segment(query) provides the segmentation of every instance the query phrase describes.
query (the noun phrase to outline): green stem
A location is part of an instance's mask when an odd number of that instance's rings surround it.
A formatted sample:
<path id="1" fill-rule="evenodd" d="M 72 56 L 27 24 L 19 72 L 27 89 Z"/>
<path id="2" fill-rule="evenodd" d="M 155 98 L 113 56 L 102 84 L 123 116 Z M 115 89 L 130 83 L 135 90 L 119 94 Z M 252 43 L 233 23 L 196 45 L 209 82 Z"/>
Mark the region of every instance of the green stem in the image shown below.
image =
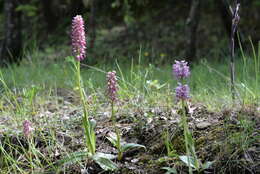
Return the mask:
<path id="1" fill-rule="evenodd" d="M 31 166 L 30 164 L 31 170 L 33 170 L 33 166 L 32 153 L 32 149 L 31 144 L 32 142 L 31 137 L 27 137 L 28 144 L 29 148 L 28 146 L 28 153 L 29 159 Z"/>
<path id="2" fill-rule="evenodd" d="M 187 156 L 188 161 L 189 173 L 190 174 L 194 173 L 192 171 L 192 169 L 190 163 L 190 153 L 188 139 L 187 135 L 188 133 L 188 128 L 186 116 L 185 105 L 184 100 L 182 100 L 182 123 L 184 131 L 185 144 Z"/>
<path id="3" fill-rule="evenodd" d="M 191 132 L 189 131 L 187 119 L 186 115 L 185 106 L 186 106 L 184 101 L 182 99 L 182 105 L 183 119 L 183 123 L 185 139 L 185 141 L 186 149 L 189 157 L 190 153 L 194 160 L 194 165 L 197 171 L 199 172 L 200 166 L 200 164 L 196 154 L 195 147 Z M 192 171 L 190 167 L 189 169 L 189 173 L 191 172 L 192 174 Z M 190 162 L 188 157 L 188 162 L 190 166 Z M 188 137 L 188 135 L 190 137 L 190 141 Z"/>
<path id="4" fill-rule="evenodd" d="M 77 69 L 76 67 L 77 71 L 77 81 L 80 94 L 80 96 L 83 107 L 84 116 L 88 119 L 87 110 L 85 101 L 85 97 L 82 89 L 81 79 L 80 70 L 80 61 L 77 61 Z"/>
<path id="5" fill-rule="evenodd" d="M 115 102 L 111 101 L 111 118 L 113 126 L 115 130 L 116 136 L 116 144 L 117 142 L 116 146 L 118 150 L 118 160 L 120 161 L 122 159 L 123 155 L 121 144 L 121 139 L 119 131 L 117 127 L 116 126 L 116 121 L 114 113 L 114 103 Z"/>
<path id="6" fill-rule="evenodd" d="M 167 129 L 165 133 L 165 143 L 167 151 L 168 158 L 170 155 L 170 149 L 169 145 L 170 141 L 169 143 L 169 137 L 168 126 L 167 124 Z"/>
<path id="7" fill-rule="evenodd" d="M 76 65 L 77 73 L 77 81 L 81 100 L 83 107 L 83 125 L 85 130 L 86 140 L 86 144 L 89 149 L 90 152 L 93 156 L 95 153 L 95 142 L 93 142 L 91 136 L 92 136 L 92 132 L 93 130 L 91 128 L 88 116 L 86 101 L 84 91 L 83 86 L 81 82 L 80 67 L 80 61 L 77 61 L 77 67 Z"/>
<path id="8" fill-rule="evenodd" d="M 190 174 L 192 174 L 192 169 L 190 163 L 190 152 L 188 140 L 188 134 L 189 130 L 186 116 L 186 113 L 184 100 L 181 101 L 182 107 L 182 123 L 184 132 L 185 144 L 187 156 L 188 161 L 189 173 Z"/>

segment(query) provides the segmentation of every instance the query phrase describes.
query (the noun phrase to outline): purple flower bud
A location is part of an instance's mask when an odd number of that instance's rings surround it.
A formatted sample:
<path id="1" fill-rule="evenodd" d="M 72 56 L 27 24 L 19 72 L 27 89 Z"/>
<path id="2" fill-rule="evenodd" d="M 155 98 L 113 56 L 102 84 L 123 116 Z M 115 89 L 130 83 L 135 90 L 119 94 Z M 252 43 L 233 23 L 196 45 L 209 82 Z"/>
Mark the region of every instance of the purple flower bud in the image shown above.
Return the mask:
<path id="1" fill-rule="evenodd" d="M 175 64 L 173 64 L 173 74 L 177 77 L 175 78 L 180 79 L 188 77 L 190 74 L 190 72 L 188 64 L 186 61 L 182 60 L 183 61 L 175 61 Z"/>
<path id="2" fill-rule="evenodd" d="M 114 71 L 110 71 L 112 72 L 108 72 L 106 76 L 107 80 L 107 94 L 109 98 L 111 101 L 112 102 L 116 101 L 117 98 L 116 95 L 118 89 L 117 87 L 117 83 L 116 72 Z"/>
<path id="3" fill-rule="evenodd" d="M 78 61 L 80 61 L 84 59 L 86 54 L 85 49 L 86 51 L 86 42 L 85 38 L 84 23 L 83 19 L 81 15 L 78 15 L 74 17 L 72 21 L 72 29 L 71 33 L 72 47 L 72 53 Z"/>
<path id="4" fill-rule="evenodd" d="M 175 90 L 176 94 L 177 101 L 182 100 L 186 100 L 190 98 L 189 95 L 190 90 L 188 85 L 183 85 L 180 83 L 178 83 L 178 85 Z"/>
<path id="5" fill-rule="evenodd" d="M 25 136 L 25 137 L 29 137 L 33 129 L 32 126 L 31 122 L 27 120 L 26 119 L 23 123 L 23 132 Z"/>

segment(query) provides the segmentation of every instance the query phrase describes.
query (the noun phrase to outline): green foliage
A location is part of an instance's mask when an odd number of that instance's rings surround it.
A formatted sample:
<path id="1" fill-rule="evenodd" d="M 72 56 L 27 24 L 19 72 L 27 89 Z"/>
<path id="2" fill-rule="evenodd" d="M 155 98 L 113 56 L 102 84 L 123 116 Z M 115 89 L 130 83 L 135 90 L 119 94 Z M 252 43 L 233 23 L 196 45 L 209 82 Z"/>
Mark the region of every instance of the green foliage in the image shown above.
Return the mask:
<path id="1" fill-rule="evenodd" d="M 167 167 L 162 167 L 161 169 L 166 170 L 168 171 L 164 174 L 177 174 L 177 170 L 174 168 Z"/>
<path id="2" fill-rule="evenodd" d="M 169 135 L 169 131 L 167 129 L 164 134 L 164 143 L 166 147 L 167 152 L 167 156 L 170 157 L 174 157 L 179 155 L 176 154 L 176 150 L 175 150 L 173 145 L 171 141 L 171 139 Z"/>
<path id="3" fill-rule="evenodd" d="M 119 1 L 121 0 L 115 0 L 111 5 L 112 8 L 119 8 L 121 7 L 123 19 L 124 23 L 129 26 L 133 25 L 136 21 L 134 14 L 133 8 L 140 7 L 145 7 L 145 5 L 147 5 L 149 0 L 125 0 Z"/>
<path id="4" fill-rule="evenodd" d="M 192 168 L 195 168 L 198 172 L 200 168 L 199 160 L 197 157 L 195 149 L 195 146 L 191 131 L 189 129 L 189 125 L 187 121 L 187 117 L 185 109 L 187 107 L 187 103 L 183 100 L 182 99 L 182 104 L 181 123 L 183 127 L 183 132 L 185 140 L 186 154 L 188 155 L 184 156 L 180 156 L 180 159 L 183 160 L 185 159 L 186 162 L 185 162 L 189 168 L 189 174 L 192 174 Z"/>
<path id="5" fill-rule="evenodd" d="M 145 146 L 139 144 L 131 143 L 122 143 L 121 140 L 121 136 L 119 130 L 116 126 L 116 123 L 114 111 L 114 104 L 112 101 L 111 106 L 111 118 L 113 125 L 114 128 L 116 133 L 114 134 L 110 134 L 110 136 L 106 138 L 113 144 L 111 145 L 113 145 L 117 148 L 118 152 L 118 160 L 122 160 L 123 154 L 125 152 L 131 149 L 136 148 L 142 148 L 146 149 Z"/>
<path id="6" fill-rule="evenodd" d="M 157 66 L 146 63 L 142 58 L 141 53 L 138 62 L 126 60 L 123 56 L 120 61 L 111 63 L 100 63 L 94 67 L 89 65 L 82 64 L 80 75 L 82 84 L 75 88 L 75 81 L 78 82 L 79 78 L 72 75 L 78 72 L 72 64 L 73 60 L 65 62 L 63 58 L 57 58 L 53 61 L 45 61 L 51 59 L 52 51 L 44 52 L 36 50 L 28 55 L 19 66 L 14 65 L 0 70 L 1 93 L 1 98 L 0 103 L 1 119 L 10 114 L 11 122 L 10 126 L 15 125 L 20 129 L 21 120 L 28 118 L 33 119 L 37 118 L 38 131 L 45 135 L 39 136 L 40 143 L 44 144 L 43 152 L 40 151 L 37 146 L 31 146 L 31 157 L 26 149 L 21 151 L 20 145 L 12 145 L 10 142 L 8 146 L 17 153 L 10 153 L 3 144 L 4 141 L 0 140 L 0 161 L 3 161 L 0 166 L 3 173 L 26 173 L 28 168 L 35 172 L 40 168 L 45 171 L 50 170 L 51 172 L 56 171 L 57 165 L 65 167 L 71 164 L 85 166 L 87 161 L 91 161 L 96 163 L 104 170 L 114 171 L 118 167 L 113 161 L 116 157 L 115 155 L 98 153 L 91 154 L 88 147 L 88 151 L 81 151 L 64 156 L 68 152 L 75 150 L 68 146 L 64 145 L 58 134 L 60 131 L 68 133 L 67 138 L 71 136 L 68 127 L 72 126 L 72 131 L 78 137 L 78 131 L 74 131 L 82 121 L 80 113 L 74 115 L 70 119 L 75 125 L 70 122 L 62 120 L 56 120 L 55 125 L 53 120 L 57 119 L 58 111 L 43 121 L 40 115 L 36 117 L 31 114 L 32 102 L 36 106 L 41 105 L 37 109 L 41 110 L 50 105 L 42 104 L 53 100 L 61 105 L 57 110 L 62 110 L 65 104 L 54 92 L 59 88 L 67 88 L 72 93 L 78 94 L 80 86 L 87 91 L 86 96 L 91 96 L 91 107 L 87 108 L 91 115 L 96 118 L 98 112 L 102 114 L 107 112 L 110 108 L 108 106 L 104 96 L 105 87 L 105 71 L 112 69 L 116 69 L 119 73 L 120 93 L 119 97 L 120 101 L 128 101 L 124 104 L 120 105 L 120 109 L 126 109 L 126 119 L 133 120 L 134 124 L 140 121 L 139 118 L 131 115 L 133 113 L 135 114 L 137 109 L 143 111 L 142 118 L 153 118 L 155 113 L 145 111 L 158 106 L 165 108 L 176 108 L 176 105 L 172 103 L 174 94 L 173 90 L 176 83 L 171 76 L 171 65 Z M 192 75 L 190 81 L 192 96 L 191 103 L 202 102 L 212 109 L 232 108 L 229 95 L 228 84 L 229 84 L 227 62 L 212 62 L 202 62 L 196 65 L 192 69 Z M 228 155 L 228 161 L 220 161 L 226 165 L 231 164 L 234 158 L 245 152 L 257 142 L 260 136 L 255 136 L 254 123 L 241 116 L 238 122 L 229 126 L 236 126 L 234 132 L 227 128 L 228 137 L 223 145 L 224 152 L 220 152 Z M 254 59 L 245 55 L 246 63 L 246 68 L 244 64 L 244 59 L 237 59 L 237 70 L 238 74 L 237 83 L 238 90 L 241 94 L 245 93 L 251 96 L 259 96 L 259 91 L 255 90 L 255 61 Z M 176 169 L 168 167 L 162 169 L 169 173 L 176 173 L 177 168 L 178 164 L 190 166 L 193 169 L 201 171 L 212 166 L 212 162 L 207 162 L 203 163 L 198 159 L 199 167 L 196 167 L 196 161 L 192 154 L 183 156 L 176 158 L 178 149 L 173 147 L 170 143 L 170 138 L 165 138 L 165 145 L 168 146 L 168 156 L 174 156 L 160 161 L 162 163 L 173 164 Z M 143 145 L 121 142 L 121 136 L 119 139 L 115 136 L 106 138 L 116 147 L 120 141 L 120 148 L 122 152 L 134 148 L 141 148 L 146 149 Z M 95 142 L 94 129 L 96 125 L 95 121 L 89 120 L 84 127 L 90 127 L 89 133 L 91 138 L 91 142 Z M 252 97 L 247 97 L 245 104 L 258 105 L 259 101 Z M 194 142 L 192 142 L 192 134 L 187 134 L 187 140 L 194 148 Z M 70 103 L 74 110 L 79 108 L 79 103 Z M 75 149 L 85 148 L 84 144 L 80 143 Z M 249 89 L 245 91 L 242 87 L 241 81 Z M 52 160 L 65 157 L 57 163 Z M 41 160 L 32 161 L 33 157 L 37 157 Z M 124 117 L 124 113 L 119 112 L 120 117 Z M 78 102 L 79 94 L 74 97 Z M 51 126 L 62 126 L 55 129 Z M 24 161 L 16 159 L 20 156 Z M 146 126 L 154 123 L 149 123 L 145 122 Z M 135 165 L 143 164 L 142 161 Z M 183 146 L 178 139 L 177 142 Z M 243 74 L 244 67 L 246 74 Z M 12 131 L 17 131 L 11 127 Z M 195 149 L 191 148 L 195 154 Z M 51 154 L 49 157 L 45 154 Z M 79 118 L 75 117 L 80 114 Z M 149 165 L 153 162 L 149 161 Z M 1 129 L 6 128 L 2 126 Z M 162 166 L 155 166 L 159 168 Z"/>
<path id="7" fill-rule="evenodd" d="M 115 156 L 108 154 L 101 153 L 97 153 L 92 157 L 94 161 L 98 164 L 99 164 L 100 167 L 106 171 L 114 171 L 118 169 L 117 165 L 110 160 L 110 159 L 114 159 L 115 157 Z"/>
<path id="8" fill-rule="evenodd" d="M 123 144 L 122 147 L 122 151 L 125 152 L 134 148 L 141 148 L 146 149 L 146 147 L 142 145 L 134 143 L 125 143 L 127 144 Z"/>
<path id="9" fill-rule="evenodd" d="M 75 152 L 70 154 L 67 157 L 59 161 L 58 160 L 58 165 L 61 166 L 68 164 L 72 164 L 78 162 L 79 162 L 88 158 L 94 160 L 103 170 L 108 171 L 112 171 L 117 170 L 117 165 L 110 160 L 115 158 L 116 157 L 110 154 L 106 154 L 102 153 L 99 152 L 94 155 L 92 155 L 88 152 Z"/>
<path id="10" fill-rule="evenodd" d="M 117 169 L 117 167 L 110 159 L 114 158 L 114 156 L 109 154 L 100 153 L 96 153 L 96 139 L 95 130 L 96 122 L 94 121 L 90 121 L 88 115 L 89 110 L 88 109 L 88 105 L 86 100 L 86 95 L 81 77 L 80 62 L 81 61 L 77 61 L 72 57 L 68 57 L 68 62 L 72 62 L 73 65 L 75 69 L 75 75 L 77 80 L 76 83 L 77 91 L 79 92 L 82 106 L 83 106 L 83 114 L 82 119 L 83 125 L 85 132 L 86 146 L 88 150 L 88 152 L 81 152 L 74 154 L 70 155 L 69 157 L 64 159 L 61 163 L 64 164 L 64 162 L 73 162 L 81 160 L 85 157 L 94 160 L 103 170 L 108 171 L 108 170 L 113 171 Z"/>
<path id="11" fill-rule="evenodd" d="M 76 61 L 73 57 L 71 57 L 73 64 L 73 65 L 75 68 L 75 74 L 77 81 L 75 86 L 76 86 L 78 91 L 80 95 L 81 102 L 83 109 L 83 117 L 82 115 L 83 126 L 85 131 L 86 145 L 91 155 L 94 155 L 96 152 L 96 144 L 95 127 L 96 123 L 92 122 L 90 122 L 88 115 L 89 114 L 87 101 L 86 97 L 86 93 L 84 89 L 84 87 L 81 76 L 80 63 L 80 61 Z"/>
<path id="12" fill-rule="evenodd" d="M 142 145 L 134 143 L 123 143 L 122 142 L 120 151 L 125 152 L 134 148 L 141 148 L 146 149 L 146 147 Z M 110 135 L 110 137 L 106 137 L 116 148 L 117 146 L 117 140 L 116 136 Z"/>
<path id="13" fill-rule="evenodd" d="M 193 157 L 189 156 L 179 156 L 180 160 L 182 160 L 186 165 L 195 169 L 198 170 L 198 169 L 195 163 L 195 159 Z"/>
<path id="14" fill-rule="evenodd" d="M 81 74 L 84 85 L 89 92 L 101 90 L 105 90 L 105 70 L 114 69 L 119 72 L 119 77 L 120 91 L 119 89 L 120 96 L 125 97 L 130 95 L 143 94 L 153 100 L 154 96 L 159 96 L 168 88 L 171 92 L 177 83 L 172 79 L 171 64 L 157 66 L 147 63 L 142 56 L 143 52 L 140 52 L 140 61 L 135 62 L 138 59 L 131 59 L 124 57 L 119 57 L 118 64 L 109 62 L 101 62 L 95 66 L 83 66 Z M 63 62 L 64 58 L 59 56 L 53 57 L 55 49 L 48 52 L 35 49 L 29 52 L 25 52 L 25 57 L 20 66 L 14 65 L 1 69 L 4 81 L 8 88 L 15 88 L 20 89 L 27 88 L 33 85 L 47 90 L 57 88 L 74 89 L 75 79 L 72 75 L 74 73 L 70 62 Z M 222 61 L 213 60 L 207 61 L 206 59 L 193 66 L 192 71 L 192 75 L 190 79 L 190 86 L 192 94 L 192 100 L 195 102 L 203 102 L 211 110 L 217 110 L 230 106 L 228 68 L 227 70 L 228 60 L 228 56 Z M 250 56 L 245 53 L 246 64 L 239 56 L 236 60 L 236 73 L 237 71 L 236 86 L 245 105 L 253 101 L 260 102 L 255 96 L 260 96 L 260 92 L 255 86 L 255 68 L 254 61 Z M 69 48 L 60 46 L 61 54 Z M 172 100 L 172 95 L 168 93 L 167 99 Z M 158 87 L 162 87 L 158 90 L 153 89 Z M 48 71 L 45 70 L 48 66 Z M 260 78 L 257 82 L 260 83 Z"/>
<path id="15" fill-rule="evenodd" d="M 260 4 L 260 1 L 253 1 L 253 5 L 256 6 L 258 6 L 259 8 Z"/>
<path id="16" fill-rule="evenodd" d="M 197 166 L 196 165 L 196 160 L 198 160 L 190 156 L 179 156 L 180 160 L 184 162 L 187 166 L 191 167 L 197 171 L 200 172 L 207 169 L 212 166 L 213 162 L 205 162 L 204 164 L 198 163 L 201 165 Z"/>
<path id="17" fill-rule="evenodd" d="M 82 160 L 85 160 L 89 155 L 89 153 L 88 152 L 84 152 L 80 151 L 81 152 L 75 152 L 71 153 L 66 157 L 61 160 L 60 160 L 56 163 L 60 166 L 68 164 L 72 164 L 76 162 L 78 162 Z"/>
<path id="18" fill-rule="evenodd" d="M 35 5 L 29 4 L 25 4 L 24 5 L 20 5 L 16 8 L 16 12 L 17 11 L 24 13 L 26 16 L 30 17 L 32 17 L 36 16 L 38 9 Z"/>

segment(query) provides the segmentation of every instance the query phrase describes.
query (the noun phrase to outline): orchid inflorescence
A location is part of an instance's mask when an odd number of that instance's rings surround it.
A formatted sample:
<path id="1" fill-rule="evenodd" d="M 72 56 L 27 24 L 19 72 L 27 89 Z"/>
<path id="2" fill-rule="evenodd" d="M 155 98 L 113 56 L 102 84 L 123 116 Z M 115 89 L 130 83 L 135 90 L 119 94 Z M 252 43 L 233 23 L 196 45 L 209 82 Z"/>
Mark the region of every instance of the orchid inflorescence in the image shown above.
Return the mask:
<path id="1" fill-rule="evenodd" d="M 117 169 L 117 165 L 110 160 L 115 157 L 111 154 L 107 154 L 100 152 L 96 152 L 96 136 L 95 132 L 96 122 L 92 120 L 89 120 L 89 108 L 88 103 L 86 97 L 86 93 L 84 89 L 84 84 L 81 77 L 81 65 L 80 67 L 81 62 L 86 56 L 86 43 L 84 27 L 84 23 L 83 19 L 81 15 L 78 15 L 73 18 L 72 23 L 72 30 L 71 34 L 72 46 L 72 54 L 75 59 L 71 59 L 75 69 L 76 81 L 76 86 L 78 90 L 80 97 L 81 103 L 83 108 L 82 121 L 84 129 L 86 147 L 88 151 L 82 151 L 74 153 L 68 155 L 68 157 L 60 161 L 60 164 L 64 164 L 68 161 L 76 161 L 85 157 L 92 160 L 98 164 L 102 169 L 112 171 Z M 114 83 L 111 81 L 111 86 Z M 110 94 L 111 96 L 116 96 L 114 95 Z M 113 101 L 115 97 L 112 98 Z M 113 90 L 112 86 L 111 87 Z"/>
<path id="2" fill-rule="evenodd" d="M 177 61 L 176 59 L 175 64 L 173 64 L 173 73 L 176 77 L 177 79 L 181 79 L 189 77 L 190 73 L 189 67 L 187 62 L 183 60 L 181 61 Z"/>
<path id="3" fill-rule="evenodd" d="M 85 58 L 86 54 L 86 43 L 84 27 L 84 21 L 81 15 L 78 15 L 74 17 L 72 21 L 72 29 L 71 33 L 72 47 L 72 53 L 75 58 L 79 61 L 83 60 Z"/>
<path id="4" fill-rule="evenodd" d="M 28 136 L 29 138 L 33 129 L 32 127 L 32 123 L 28 120 L 25 120 L 23 123 L 23 130 L 24 136 L 28 138 Z"/>
<path id="5" fill-rule="evenodd" d="M 180 84 L 182 83 L 178 83 L 178 85 L 175 90 L 176 90 L 176 95 L 177 101 L 182 100 L 186 100 L 190 98 L 189 96 L 189 92 L 190 90 L 188 85 L 187 84 L 185 85 Z"/>
<path id="6" fill-rule="evenodd" d="M 112 134 L 106 138 L 112 143 L 117 149 L 118 151 L 117 159 L 120 161 L 123 157 L 123 153 L 131 149 L 136 148 L 141 148 L 146 149 L 145 146 L 139 144 L 133 143 L 131 143 L 121 142 L 121 136 L 120 131 L 116 125 L 115 112 L 114 105 L 117 100 L 118 85 L 117 82 L 116 71 L 109 71 L 111 72 L 107 72 L 106 78 L 107 82 L 107 96 L 109 101 L 111 105 L 111 120 L 114 128 L 115 134 L 115 135 Z"/>
<path id="7" fill-rule="evenodd" d="M 177 61 L 176 59 L 175 64 L 173 64 L 173 74 L 179 82 L 178 81 L 178 85 L 175 90 L 176 94 L 176 97 L 177 101 L 184 100 L 190 99 L 189 98 L 189 86 L 187 84 L 183 84 L 184 79 L 189 77 L 190 75 L 190 70 L 187 62 L 183 60 L 181 61 Z"/>
<path id="8" fill-rule="evenodd" d="M 116 71 L 111 71 L 109 72 L 108 72 L 106 76 L 107 80 L 107 92 L 108 98 L 109 98 L 111 102 L 115 102 L 117 98 L 116 94 L 118 89 L 117 84 L 117 82 Z"/>

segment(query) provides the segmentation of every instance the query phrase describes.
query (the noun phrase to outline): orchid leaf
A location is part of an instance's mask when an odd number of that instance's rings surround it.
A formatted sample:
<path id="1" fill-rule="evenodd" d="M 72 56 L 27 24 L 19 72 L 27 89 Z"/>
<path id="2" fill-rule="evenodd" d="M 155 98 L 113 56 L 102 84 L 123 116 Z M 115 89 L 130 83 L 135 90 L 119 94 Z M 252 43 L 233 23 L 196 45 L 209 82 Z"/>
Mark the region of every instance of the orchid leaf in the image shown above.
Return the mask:
<path id="1" fill-rule="evenodd" d="M 98 152 L 92 157 L 95 158 L 99 158 L 100 157 L 110 159 L 116 159 L 117 156 L 112 154 L 109 154 Z"/>
<path id="2" fill-rule="evenodd" d="M 192 168 L 196 169 L 195 165 L 195 161 L 193 157 L 187 156 L 179 156 L 180 160 L 184 162 L 188 167 L 192 167 Z"/>
<path id="3" fill-rule="evenodd" d="M 214 163 L 211 161 L 207 161 L 209 162 L 205 162 L 202 166 L 203 170 L 207 169 Z"/>
<path id="4" fill-rule="evenodd" d="M 110 142 L 112 145 L 116 147 L 117 143 L 117 141 L 115 137 L 111 136 L 107 137 L 106 137 Z"/>
<path id="5" fill-rule="evenodd" d="M 86 159 L 89 155 L 89 153 L 85 151 L 80 151 L 82 152 L 75 152 L 70 154 L 65 158 L 59 161 L 58 162 L 59 165 L 70 164 L 72 164 L 79 161 Z"/>
<path id="6" fill-rule="evenodd" d="M 146 149 L 147 148 L 143 145 L 132 143 L 129 143 L 122 145 L 122 151 L 124 152 L 134 148 L 142 148 Z"/>
<path id="7" fill-rule="evenodd" d="M 110 157 L 114 156 L 110 154 L 98 153 L 93 156 L 92 157 L 92 158 L 103 170 L 108 171 L 114 171 L 118 169 L 117 165 L 112 161 L 108 158 L 112 158 Z"/>
<path id="8" fill-rule="evenodd" d="M 164 174 L 177 174 L 177 170 L 174 168 L 167 167 L 162 167 L 161 169 L 166 170 L 168 171 Z"/>

